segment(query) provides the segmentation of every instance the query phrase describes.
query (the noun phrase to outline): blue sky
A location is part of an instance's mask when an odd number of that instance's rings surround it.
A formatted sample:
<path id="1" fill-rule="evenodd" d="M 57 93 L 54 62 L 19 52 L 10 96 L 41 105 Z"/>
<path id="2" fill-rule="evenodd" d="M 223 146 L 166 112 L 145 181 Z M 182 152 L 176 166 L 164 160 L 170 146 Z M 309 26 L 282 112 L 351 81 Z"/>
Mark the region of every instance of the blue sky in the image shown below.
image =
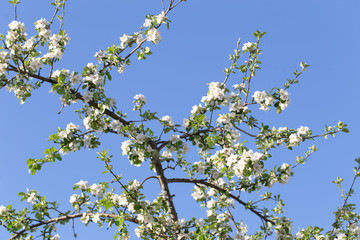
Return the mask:
<path id="1" fill-rule="evenodd" d="M 148 98 L 148 107 L 161 115 L 170 115 L 178 123 L 188 116 L 193 105 L 198 104 L 207 91 L 206 83 L 214 81 L 224 81 L 223 69 L 231 64 L 227 57 L 235 48 L 237 39 L 241 37 L 243 43 L 255 40 L 251 33 L 258 29 L 267 32 L 261 43 L 263 64 L 252 85 L 253 90 L 269 90 L 273 87 L 281 87 L 303 60 L 311 65 L 300 79 L 300 83 L 290 89 L 291 99 L 290 107 L 279 116 L 273 111 L 255 114 L 270 126 L 297 128 L 302 125 L 307 126 L 315 133 L 322 133 L 325 124 L 334 125 L 340 120 L 349 125 L 350 134 L 338 134 L 335 138 L 319 139 L 314 143 L 319 149 L 305 166 L 297 168 L 294 176 L 287 185 L 276 186 L 273 190 L 281 194 L 286 204 L 285 209 L 288 217 L 293 219 L 295 228 L 316 225 L 329 229 L 334 218 L 332 214 L 341 201 L 336 185 L 330 183 L 338 176 L 345 178 L 346 190 L 352 177 L 353 158 L 360 156 L 359 147 L 360 121 L 358 93 L 360 83 L 358 75 L 359 63 L 360 18 L 358 14 L 360 2 L 356 0 L 337 1 L 333 0 L 303 1 L 276 0 L 242 1 L 233 0 L 221 1 L 193 1 L 189 0 L 170 13 L 170 30 L 160 29 L 163 39 L 159 45 L 149 45 L 153 53 L 146 61 L 133 60 L 133 64 L 121 75 L 115 73 L 114 79 L 107 88 L 109 95 L 114 97 L 125 112 L 132 116 L 132 99 L 135 94 L 142 93 Z M 45 166 L 41 172 L 32 177 L 27 173 L 26 160 L 31 157 L 42 157 L 42 153 L 49 144 L 46 140 L 59 126 L 64 128 L 68 122 L 81 123 L 73 111 L 76 107 L 71 107 L 58 114 L 61 106 L 57 96 L 50 93 L 48 87 L 39 90 L 23 105 L 11 94 L 3 89 L 0 94 L 0 153 L 0 205 L 25 206 L 18 203 L 17 192 L 36 189 L 49 200 L 63 202 L 65 208 L 70 208 L 69 197 L 73 194 L 72 185 L 81 179 L 93 182 L 109 180 L 109 176 L 100 175 L 104 166 L 96 158 L 96 150 L 71 153 L 64 157 L 63 161 Z M 56 67 L 80 71 L 89 62 L 95 62 L 94 53 L 114 43 L 118 45 L 120 36 L 138 31 L 147 14 L 159 14 L 161 10 L 161 0 L 146 0 L 118 1 L 114 0 L 92 1 L 79 1 L 69 0 L 66 10 L 65 27 L 71 40 L 63 59 Z M 99 149 L 109 149 L 119 170 L 126 172 L 126 179 L 142 179 L 150 170 L 133 168 L 121 154 L 121 139 L 109 135 Z M 42 17 L 51 18 L 52 10 L 46 0 L 21 2 L 18 10 L 19 20 L 25 23 L 31 34 L 34 22 Z M 189 218 L 193 212 L 201 214 L 191 198 L 191 186 L 175 185 L 181 217 Z M 109 230 L 93 227 L 83 228 L 78 221 L 77 226 L 78 239 L 112 239 L 113 228 Z M 0 1 L 0 32 L 6 35 L 8 25 L 13 19 L 13 9 L 7 1 Z M 274 160 L 278 165 L 285 161 L 293 162 L 297 154 L 301 154 L 309 144 L 290 152 L 284 149 L 275 153 Z M 72 239 L 71 225 L 59 228 L 61 239 Z M 259 224 L 256 218 L 249 218 L 249 228 L 255 230 L 252 224 Z M 10 236 L 0 228 L 0 238 L 4 239 Z M 233 85 L 239 80 L 240 74 L 230 80 Z M 359 196 L 355 195 L 353 200 L 359 202 Z M 189 200 L 187 206 L 181 203 Z"/>

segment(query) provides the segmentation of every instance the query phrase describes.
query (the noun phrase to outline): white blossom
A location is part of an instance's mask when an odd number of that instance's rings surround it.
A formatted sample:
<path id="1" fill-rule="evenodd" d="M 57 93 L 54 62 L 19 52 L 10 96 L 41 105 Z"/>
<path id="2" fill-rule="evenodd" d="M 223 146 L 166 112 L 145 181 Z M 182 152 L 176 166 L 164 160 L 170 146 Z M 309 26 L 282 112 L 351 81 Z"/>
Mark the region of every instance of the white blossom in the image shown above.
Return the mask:
<path id="1" fill-rule="evenodd" d="M 289 138 L 290 144 L 297 145 L 299 145 L 300 141 L 301 143 L 301 138 L 294 133 L 292 134 L 291 134 Z"/>
<path id="2" fill-rule="evenodd" d="M 144 21 L 143 27 L 150 27 L 152 23 L 150 19 L 146 18 L 148 19 L 145 19 L 145 23 Z"/>
<path id="3" fill-rule="evenodd" d="M 299 137 L 304 136 L 306 136 L 310 130 L 308 127 L 301 126 L 301 127 L 297 129 L 297 134 Z"/>
<path id="4" fill-rule="evenodd" d="M 59 240 L 60 239 L 60 235 L 58 234 L 57 234 L 53 236 L 49 239 L 52 240 Z"/>
<path id="5" fill-rule="evenodd" d="M 141 144 L 143 144 L 145 141 L 147 137 L 145 136 L 147 135 L 142 134 L 138 134 L 136 137 L 136 141 Z"/>
<path id="6" fill-rule="evenodd" d="M 78 183 L 75 184 L 78 185 L 81 190 L 85 190 L 89 188 L 89 185 L 87 181 L 80 180 Z"/>
<path id="7" fill-rule="evenodd" d="M 135 39 L 136 43 L 137 44 L 139 45 L 143 42 L 144 38 L 141 33 L 138 33 L 136 36 L 136 41 Z"/>
<path id="8" fill-rule="evenodd" d="M 118 68 L 118 72 L 121 73 L 123 73 L 125 71 L 126 67 L 126 65 L 125 64 L 121 64 Z"/>
<path id="9" fill-rule="evenodd" d="M 100 63 L 104 60 L 101 60 L 106 57 L 106 52 L 102 50 L 101 50 L 97 52 L 96 52 L 94 56 L 97 60 L 98 63 Z"/>
<path id="10" fill-rule="evenodd" d="M 92 221 L 96 223 L 99 221 L 100 221 L 100 214 L 98 213 L 96 213 L 92 215 Z"/>
<path id="11" fill-rule="evenodd" d="M 70 198 L 69 202 L 72 204 L 78 200 L 80 196 L 77 194 L 73 194 Z"/>
<path id="12" fill-rule="evenodd" d="M 84 102 L 87 103 L 92 100 L 94 93 L 95 92 L 86 91 L 83 96 Z"/>
<path id="13" fill-rule="evenodd" d="M 139 101 L 146 102 L 147 101 L 146 97 L 142 94 L 138 94 L 134 96 L 134 99 Z"/>
<path id="14" fill-rule="evenodd" d="M 25 27 L 24 23 L 19 22 L 15 20 L 13 21 L 8 25 L 10 30 L 15 31 L 19 30 L 21 33 L 25 33 L 26 29 L 26 27 Z"/>
<path id="15" fill-rule="evenodd" d="M 163 10 L 159 15 L 156 16 L 157 25 L 158 24 L 159 24 L 165 21 L 167 18 Z"/>
<path id="16" fill-rule="evenodd" d="M 163 122 L 166 122 L 168 126 L 173 126 L 174 124 L 173 120 L 172 120 L 171 116 L 166 115 L 166 116 L 161 117 L 161 119 L 159 119 Z"/>
<path id="17" fill-rule="evenodd" d="M 88 214 L 87 213 L 83 213 L 82 217 L 80 218 L 81 222 L 84 222 L 82 223 L 87 224 L 89 222 L 90 218 Z"/>
<path id="18" fill-rule="evenodd" d="M 101 185 L 94 184 L 90 186 L 90 190 L 91 192 L 94 196 L 98 196 L 101 197 L 103 193 L 103 190 Z"/>
<path id="19" fill-rule="evenodd" d="M 200 103 L 199 105 L 195 105 L 192 107 L 191 114 L 193 114 L 197 113 L 202 110 L 202 107 Z"/>
<path id="20" fill-rule="evenodd" d="M 7 63 L 0 63 L 0 76 L 6 74 L 7 69 L 8 65 Z"/>
<path id="21" fill-rule="evenodd" d="M 30 193 L 30 194 L 27 199 L 27 202 L 33 204 L 35 204 L 37 199 L 36 193 L 34 192 Z"/>
<path id="22" fill-rule="evenodd" d="M 178 135 L 172 135 L 169 140 L 172 144 L 176 144 L 177 142 L 181 141 L 180 136 Z"/>
<path id="23" fill-rule="evenodd" d="M 161 37 L 160 32 L 155 28 L 150 29 L 147 33 L 146 36 L 147 41 L 151 41 L 156 44 L 157 44 L 161 41 Z"/>
<path id="24" fill-rule="evenodd" d="M 243 43 L 242 50 L 242 51 L 246 51 L 251 50 L 254 44 L 255 43 L 248 42 L 244 44 Z"/>
<path id="25" fill-rule="evenodd" d="M 121 37 L 120 38 L 121 44 L 120 45 L 123 49 L 126 45 L 127 44 L 129 43 L 131 39 L 130 39 L 128 35 L 125 34 Z"/>
<path id="26" fill-rule="evenodd" d="M 128 141 L 124 141 L 121 146 L 123 156 L 124 155 L 128 155 L 128 151 L 129 153 L 130 151 L 131 140 L 126 140 Z"/>
<path id="27" fill-rule="evenodd" d="M 7 212 L 7 208 L 5 206 L 1 205 L 0 206 L 0 216 L 5 213 Z"/>

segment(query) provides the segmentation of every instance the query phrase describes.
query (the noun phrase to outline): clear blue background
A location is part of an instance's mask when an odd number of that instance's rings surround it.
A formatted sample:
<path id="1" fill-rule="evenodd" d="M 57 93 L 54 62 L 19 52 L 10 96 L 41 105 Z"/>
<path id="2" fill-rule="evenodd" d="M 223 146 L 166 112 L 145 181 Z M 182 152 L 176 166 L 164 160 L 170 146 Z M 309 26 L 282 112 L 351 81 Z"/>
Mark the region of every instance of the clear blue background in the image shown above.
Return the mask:
<path id="1" fill-rule="evenodd" d="M 285 202 L 286 215 L 293 219 L 295 229 L 317 224 L 329 230 L 334 218 L 332 212 L 342 203 L 338 189 L 331 182 L 338 176 L 344 177 L 346 190 L 352 178 L 353 158 L 360 156 L 359 145 L 359 78 L 360 2 L 356 0 L 310 0 L 296 1 L 280 0 L 240 1 L 236 0 L 216 1 L 190 1 L 182 4 L 169 14 L 169 18 L 172 22 L 168 32 L 163 26 L 160 30 L 163 39 L 159 45 L 149 45 L 154 54 L 144 61 L 133 59 L 133 63 L 121 76 L 115 73 L 114 79 L 107 88 L 109 95 L 116 99 L 121 110 L 129 112 L 130 117 L 135 115 L 131 112 L 133 95 L 143 93 L 148 99 L 148 107 L 161 115 L 171 115 L 176 122 L 181 123 L 184 117 L 189 116 L 192 105 L 200 103 L 201 96 L 207 93 L 207 82 L 224 80 L 223 69 L 231 64 L 227 57 L 234 50 L 238 36 L 243 42 L 254 41 L 251 33 L 258 29 L 267 32 L 261 43 L 263 64 L 252 85 L 253 90 L 269 90 L 273 87 L 281 87 L 286 79 L 292 77 L 293 69 L 299 69 L 300 60 L 312 65 L 300 79 L 300 83 L 291 89 L 291 103 L 289 108 L 279 116 L 272 110 L 265 114 L 257 113 L 269 126 L 297 128 L 301 125 L 308 126 L 315 133 L 323 133 L 324 124 L 335 125 L 340 119 L 349 125 L 350 134 L 338 134 L 335 138 L 319 139 L 315 142 L 319 149 L 307 164 L 296 169 L 295 175 L 287 185 L 277 185 L 273 190 L 281 194 Z M 88 150 L 67 154 L 62 162 L 46 165 L 41 172 L 32 177 L 27 173 L 26 160 L 31 157 L 43 157 L 42 152 L 50 145 L 46 140 L 59 126 L 63 128 L 70 122 L 82 124 L 73 112 L 77 105 L 66 109 L 59 115 L 61 104 L 56 95 L 48 93 L 49 87 L 37 91 L 23 106 L 12 94 L 2 90 L 0 96 L 0 205 L 12 204 L 16 207 L 25 207 L 18 202 L 17 192 L 36 189 L 50 201 L 56 200 L 62 203 L 65 209 L 70 208 L 69 197 L 73 194 L 72 185 L 82 179 L 92 183 L 109 179 L 108 175 L 100 175 L 104 165 L 96 159 L 96 150 Z M 146 14 L 159 14 L 162 9 L 160 0 L 142 0 L 122 1 L 114 0 L 92 1 L 79 1 L 69 0 L 66 9 L 65 27 L 71 39 L 62 62 L 56 65 L 56 69 L 68 68 L 79 72 L 89 62 L 95 62 L 94 53 L 114 43 L 119 45 L 119 36 L 137 31 L 144 21 Z M 121 139 L 114 136 L 106 136 L 100 149 L 109 149 L 114 156 L 114 163 L 119 172 L 125 172 L 124 178 L 141 180 L 151 173 L 148 169 L 129 166 L 128 161 L 121 154 Z M 22 1 L 18 8 L 18 19 L 26 24 L 29 34 L 34 33 L 33 23 L 42 17 L 51 19 L 52 9 L 46 0 Z M 192 186 L 172 185 L 180 217 L 189 219 L 194 214 L 203 215 L 190 196 Z M 78 220 L 76 224 L 77 239 L 111 239 L 115 229 L 98 228 L 92 223 L 85 229 Z M 0 32 L 6 35 L 8 25 L 13 19 L 13 9 L 7 1 L 0 1 Z M 292 152 L 284 149 L 274 152 L 274 165 L 292 161 L 306 149 L 306 145 Z M 71 225 L 58 228 L 62 239 L 72 239 Z M 254 217 L 247 217 L 250 231 L 255 231 L 260 221 Z M 7 239 L 10 235 L 0 228 L 0 239 Z M 241 74 L 231 78 L 231 85 L 239 81 Z M 154 185 L 151 179 L 144 187 L 151 189 Z M 357 204 L 360 198 L 357 194 L 352 200 Z M 360 190 L 357 184 L 355 191 Z"/>

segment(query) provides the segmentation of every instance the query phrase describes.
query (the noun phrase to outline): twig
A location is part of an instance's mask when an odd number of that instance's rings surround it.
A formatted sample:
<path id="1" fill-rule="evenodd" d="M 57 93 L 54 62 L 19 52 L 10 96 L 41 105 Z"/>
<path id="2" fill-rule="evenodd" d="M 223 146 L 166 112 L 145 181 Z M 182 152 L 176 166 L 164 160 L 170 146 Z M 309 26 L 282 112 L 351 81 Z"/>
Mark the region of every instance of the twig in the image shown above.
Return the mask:
<path id="1" fill-rule="evenodd" d="M 209 187 L 213 188 L 222 193 L 227 195 L 232 198 L 239 203 L 244 206 L 248 206 L 248 204 L 229 192 L 229 191 L 222 188 L 212 183 L 210 183 L 205 180 L 186 179 L 184 178 L 171 178 L 173 179 L 168 179 L 168 183 L 187 183 L 202 184 Z M 261 219 L 274 225 L 275 225 L 275 222 L 271 220 L 266 216 L 257 211 L 253 208 L 247 208 Z"/>
<path id="2" fill-rule="evenodd" d="M 47 225 L 52 223 L 56 223 L 60 221 L 73 219 L 82 217 L 83 215 L 83 213 L 78 213 L 76 214 L 75 214 L 63 216 L 56 218 L 50 219 L 50 220 L 35 224 L 31 225 L 27 228 L 16 233 L 10 238 L 8 239 L 10 240 L 14 240 L 18 238 L 20 236 L 27 231 L 28 231 L 43 225 Z M 116 219 L 120 215 L 104 213 L 99 213 L 100 217 L 102 217 Z M 139 223 L 137 219 L 135 218 L 129 217 L 128 216 L 126 220 L 137 224 Z"/>

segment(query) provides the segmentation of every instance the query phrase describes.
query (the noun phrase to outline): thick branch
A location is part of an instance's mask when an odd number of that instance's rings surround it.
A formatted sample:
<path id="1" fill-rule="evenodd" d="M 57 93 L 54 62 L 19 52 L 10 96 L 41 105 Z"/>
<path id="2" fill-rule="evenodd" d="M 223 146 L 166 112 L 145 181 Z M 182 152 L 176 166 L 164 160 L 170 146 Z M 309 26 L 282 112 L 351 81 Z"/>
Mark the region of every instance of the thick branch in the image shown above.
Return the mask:
<path id="1" fill-rule="evenodd" d="M 153 157 L 152 160 L 157 174 L 157 178 L 159 181 L 162 192 L 163 190 L 166 194 L 166 199 L 168 203 L 170 215 L 171 219 L 175 222 L 178 221 L 178 217 L 172 197 L 173 197 L 170 192 L 170 190 L 168 184 L 168 179 L 165 177 L 163 168 L 159 157 Z"/>

